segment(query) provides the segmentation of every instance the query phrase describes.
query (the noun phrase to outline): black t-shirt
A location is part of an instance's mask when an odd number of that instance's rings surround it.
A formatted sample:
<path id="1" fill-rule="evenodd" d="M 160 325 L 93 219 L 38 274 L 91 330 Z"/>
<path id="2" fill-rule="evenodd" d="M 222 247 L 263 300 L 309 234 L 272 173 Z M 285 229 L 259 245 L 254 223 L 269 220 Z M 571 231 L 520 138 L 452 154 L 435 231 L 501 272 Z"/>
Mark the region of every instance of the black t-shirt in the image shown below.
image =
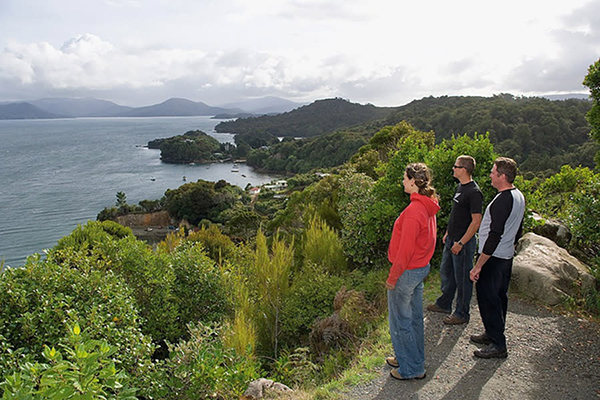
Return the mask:
<path id="1" fill-rule="evenodd" d="M 471 214 L 482 213 L 483 207 L 483 195 L 479 187 L 476 182 L 472 181 L 466 184 L 459 184 L 456 190 L 453 200 L 453 205 L 449 219 L 447 231 L 450 238 L 455 241 L 460 240 L 468 228 L 472 220 Z"/>

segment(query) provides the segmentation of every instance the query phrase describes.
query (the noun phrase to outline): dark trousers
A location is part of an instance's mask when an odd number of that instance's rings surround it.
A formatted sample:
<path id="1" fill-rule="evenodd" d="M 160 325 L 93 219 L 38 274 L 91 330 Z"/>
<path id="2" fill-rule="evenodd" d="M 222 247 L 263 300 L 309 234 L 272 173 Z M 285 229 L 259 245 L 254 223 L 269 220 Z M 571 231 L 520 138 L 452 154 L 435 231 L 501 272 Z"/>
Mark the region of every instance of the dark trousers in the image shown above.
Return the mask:
<path id="1" fill-rule="evenodd" d="M 491 257 L 484 265 L 481 271 L 476 286 L 477 299 L 480 313 L 485 329 L 487 335 L 500 349 L 506 349 L 506 339 L 504 334 L 508 302 L 508 291 L 512 269 L 513 259 L 503 259 Z"/>

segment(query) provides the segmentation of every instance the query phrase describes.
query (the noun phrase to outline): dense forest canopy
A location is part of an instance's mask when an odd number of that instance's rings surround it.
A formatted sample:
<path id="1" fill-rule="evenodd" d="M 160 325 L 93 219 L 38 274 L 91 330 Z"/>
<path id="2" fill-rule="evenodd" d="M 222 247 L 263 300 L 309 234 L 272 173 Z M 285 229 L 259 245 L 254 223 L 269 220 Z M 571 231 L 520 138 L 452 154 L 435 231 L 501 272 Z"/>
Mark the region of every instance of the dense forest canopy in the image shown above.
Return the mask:
<path id="1" fill-rule="evenodd" d="M 193 163 L 191 162 L 203 163 L 210 162 L 218 159 L 218 154 L 221 150 L 221 144 L 213 137 L 200 130 L 189 131 L 181 135 L 163 139 L 157 139 L 153 140 L 148 143 L 148 148 L 161 150 L 161 160 L 168 163 Z"/>
<path id="2" fill-rule="evenodd" d="M 238 119 L 233 121 L 225 121 L 218 124 L 215 128 L 216 132 L 236 133 L 267 133 L 279 137 L 313 137 L 339 129 L 365 123 L 372 120 L 383 118 L 396 109 L 377 107 L 370 104 L 364 105 L 356 104 L 340 98 L 330 99 L 318 100 L 311 104 L 285 113 L 273 116 L 265 116 Z"/>
<path id="3" fill-rule="evenodd" d="M 350 140 L 356 143 L 356 138 L 362 138 L 365 142 L 384 126 L 392 126 L 404 120 L 421 131 L 434 131 L 436 144 L 453 136 L 466 134 L 472 137 L 475 133 L 484 134 L 489 133 L 490 140 L 499 154 L 511 157 L 519 162 L 521 170 L 537 176 L 546 176 L 559 171 L 562 165 L 594 167 L 594 154 L 600 149 L 600 145 L 590 139 L 589 134 L 591 128 L 585 117 L 591 106 L 589 101 L 572 99 L 555 101 L 534 97 L 516 97 L 509 94 L 503 94 L 491 97 L 428 97 L 394 109 L 386 109 L 387 116 L 339 130 L 345 132 L 336 136 L 337 140 Z M 341 143 L 328 147 L 330 153 L 289 152 L 290 144 L 280 143 L 266 149 L 250 152 L 248 156 L 256 167 L 277 171 L 300 172 L 324 159 L 333 160 L 342 163 L 348 160 L 336 154 L 339 149 L 353 146 Z M 286 125 L 289 117 L 284 114 L 277 117 L 263 117 L 263 122 L 268 120 L 271 127 L 278 124 L 278 130 Z M 309 137 L 296 144 L 298 148 L 318 147 L 320 138 Z M 247 129 L 260 130 L 266 123 L 252 125 L 254 121 L 246 120 Z M 307 124 L 302 128 L 307 131 L 312 128 Z M 295 130 L 300 131 L 302 127 L 296 126 Z M 297 136 L 312 136 L 305 133 Z M 284 157 L 295 157 L 291 161 Z"/>

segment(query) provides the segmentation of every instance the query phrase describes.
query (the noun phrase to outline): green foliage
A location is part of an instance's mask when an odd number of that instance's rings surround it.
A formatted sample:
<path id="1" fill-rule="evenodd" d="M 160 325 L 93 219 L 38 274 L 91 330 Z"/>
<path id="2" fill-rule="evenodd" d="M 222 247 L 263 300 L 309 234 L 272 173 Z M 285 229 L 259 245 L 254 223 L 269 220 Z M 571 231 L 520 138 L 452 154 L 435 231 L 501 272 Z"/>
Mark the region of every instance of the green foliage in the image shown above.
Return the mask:
<path id="1" fill-rule="evenodd" d="M 296 274 L 288 294 L 285 298 L 282 316 L 281 329 L 284 342 L 289 348 L 307 341 L 311 328 L 316 319 L 325 317 L 333 312 L 333 302 L 336 294 L 345 282 L 341 277 L 329 274 L 315 265 L 307 264 L 303 270 Z"/>
<path id="2" fill-rule="evenodd" d="M 305 173 L 317 168 L 327 168 L 340 165 L 350 159 L 358 149 L 366 143 L 365 138 L 360 134 L 342 131 L 325 134 L 314 138 L 294 140 L 286 140 L 273 145 L 266 149 L 259 149 L 251 151 L 247 157 L 248 165 L 265 170 L 282 172 Z"/>
<path id="3" fill-rule="evenodd" d="M 153 380 L 161 383 L 150 388 L 152 397 L 167 400 L 217 399 L 224 400 L 239 398 L 244 391 L 248 383 L 259 376 L 257 364 L 252 358 L 241 356 L 232 349 L 224 345 L 223 338 L 229 327 L 212 324 L 203 324 L 190 324 L 189 329 L 190 339 L 170 348 L 170 358 L 161 363 L 160 372 Z"/>
<path id="4" fill-rule="evenodd" d="M 253 274 L 257 292 L 256 309 L 255 317 L 261 353 L 277 358 L 279 347 L 279 338 L 281 331 L 281 320 L 284 300 L 289 288 L 289 276 L 293 260 L 293 243 L 288 246 L 276 236 L 273 238 L 270 253 L 267 244 L 267 240 L 260 229 L 256 238 L 256 247 Z"/>
<path id="5" fill-rule="evenodd" d="M 221 232 L 216 224 L 211 224 L 207 226 L 202 226 L 198 231 L 190 233 L 187 240 L 193 242 L 197 242 L 201 244 L 206 253 L 211 259 L 220 264 L 222 259 L 232 259 L 236 252 L 236 247 L 230 238 Z"/>
<path id="6" fill-rule="evenodd" d="M 342 244 L 336 232 L 317 216 L 313 216 L 305 230 L 305 237 L 303 245 L 303 257 L 305 265 L 317 265 L 320 269 L 333 274 L 338 274 L 346 270 L 347 264 Z"/>
<path id="7" fill-rule="evenodd" d="M 189 131 L 184 134 L 165 139 L 157 139 L 149 142 L 147 147 L 161 150 L 161 161 L 169 163 L 205 163 L 218 159 L 217 154 L 221 148 L 218 140 L 199 130 L 194 131 Z"/>
<path id="8" fill-rule="evenodd" d="M 23 362 L 19 367 L 19 371 L 5 376 L 4 380 L 0 385 L 4 390 L 3 399 L 116 399 L 131 400 L 135 399 L 136 390 L 128 386 L 128 376 L 122 371 L 118 371 L 113 357 L 117 351 L 117 347 L 112 347 L 104 340 L 91 340 L 88 334 L 81 333 L 79 325 L 75 324 L 64 344 L 60 346 L 65 353 L 65 357 L 53 347 L 44 347 L 42 354 L 47 363 L 37 363 Z"/>
<path id="9" fill-rule="evenodd" d="M 207 256 L 201 246 L 187 241 L 169 255 L 169 262 L 173 267 L 175 278 L 172 288 L 173 301 L 177 308 L 178 322 L 180 332 L 177 336 L 182 337 L 186 329 L 185 325 L 190 322 L 202 321 L 207 322 L 216 321 L 231 313 L 231 305 L 222 276 L 221 271 L 212 259 Z"/>
<path id="10" fill-rule="evenodd" d="M 131 236 L 118 239 L 101 229 L 107 225 L 113 228 L 119 224 L 103 222 L 90 222 L 84 227 L 80 227 L 70 235 L 60 240 L 59 245 L 49 252 L 48 259 L 58 264 L 71 266 L 76 269 L 80 264 L 79 255 L 84 254 L 88 262 L 101 271 L 110 270 L 123 279 L 131 290 L 142 318 L 142 330 L 156 342 L 167 340 L 173 342 L 178 340 L 186 333 L 186 324 L 191 321 L 211 321 L 220 317 L 229 310 L 223 283 L 220 277 L 220 270 L 214 266 L 214 262 L 197 246 L 192 243 L 180 244 L 181 240 L 175 240 L 169 251 L 154 252 L 149 246 Z"/>
<path id="11" fill-rule="evenodd" d="M 71 262 L 60 265 L 51 260 L 43 261 L 31 256 L 24 267 L 7 269 L 2 275 L 0 282 L 0 337 L 3 343 L 0 358 L 0 369 L 6 373 L 16 372 L 22 357 L 30 362 L 42 361 L 37 357 L 42 354 L 44 345 L 57 346 L 64 342 L 65 333 L 77 320 L 93 340 L 104 340 L 118 350 L 113 356 L 131 376 L 140 376 L 145 373 L 153 348 L 148 337 L 143 335 L 140 329 L 140 316 L 129 289 L 122 279 L 106 268 L 107 262 L 89 257 L 84 252 L 71 249 L 58 251 Z"/>
<path id="12" fill-rule="evenodd" d="M 356 266 L 363 267 L 370 267 L 382 261 L 385 255 L 380 248 L 375 248 L 365 234 L 365 232 L 370 223 L 367 217 L 367 212 L 375 202 L 375 195 L 373 192 L 375 181 L 365 174 L 351 171 L 344 171 L 341 176 L 339 182 L 340 186 L 339 195 L 339 214 L 343 227 L 341 231 L 341 238 L 345 252 L 348 257 Z"/>
<path id="13" fill-rule="evenodd" d="M 231 208 L 223 212 L 223 216 L 227 221 L 225 225 L 225 232 L 231 237 L 238 238 L 247 241 L 251 240 L 265 220 L 262 216 L 255 211 L 245 206 L 241 206 L 239 207 Z"/>
<path id="14" fill-rule="evenodd" d="M 278 137 L 307 137 L 320 135 L 340 128 L 352 126 L 383 117 L 388 115 L 393 109 L 376 107 L 370 104 L 364 105 L 356 104 L 339 98 L 319 100 L 311 104 L 280 115 L 243 118 L 219 123 L 215 128 L 216 132 L 245 133 L 266 133 Z"/>
<path id="15" fill-rule="evenodd" d="M 165 193 L 165 208 L 169 211 L 170 215 L 180 220 L 186 220 L 193 225 L 197 225 L 201 220 L 206 219 L 216 222 L 220 222 L 221 218 L 219 213 L 233 206 L 243 195 L 241 189 L 222 181 L 216 183 L 200 180 L 196 181 L 198 182 L 185 184 L 174 190 L 167 190 Z"/>
<path id="16" fill-rule="evenodd" d="M 593 180 L 594 174 L 587 168 L 573 168 L 566 165 L 562 167 L 560 172 L 543 181 L 531 197 L 530 207 L 540 214 L 546 217 L 568 220 L 570 217 L 570 205 L 574 200 L 573 196 L 577 193 L 581 193 L 588 184 Z"/>
<path id="17" fill-rule="evenodd" d="M 456 135 L 467 134 L 471 136 L 476 132 L 489 132 L 491 142 L 499 154 L 513 158 L 518 162 L 521 170 L 545 175 L 557 172 L 562 165 L 567 163 L 574 167 L 581 166 L 594 167 L 593 152 L 586 152 L 584 145 L 590 141 L 589 134 L 590 127 L 585 119 L 585 115 L 590 108 L 590 102 L 575 99 L 556 101 L 539 98 L 515 97 L 509 94 L 500 94 L 490 98 L 478 97 L 453 97 L 443 96 L 438 98 L 430 97 L 415 101 L 399 108 L 397 112 L 386 120 L 385 124 L 390 125 L 406 120 L 417 129 L 425 131 L 435 130 L 437 143 Z"/>
<path id="18" fill-rule="evenodd" d="M 337 176 L 331 175 L 322 178 L 302 191 L 295 191 L 291 193 L 284 209 L 277 212 L 267 226 L 268 230 L 273 232 L 277 230 L 284 231 L 290 234 L 300 234 L 305 225 L 313 215 L 317 215 L 331 227 L 335 229 L 341 229 L 341 224 L 337 210 L 338 194 L 338 190 L 339 184 L 337 180 Z"/>
<path id="19" fill-rule="evenodd" d="M 433 184 L 439 196 L 441 209 L 437 216 L 439 236 L 443 236 L 445 231 L 452 206 L 452 199 L 458 183 L 453 176 L 452 168 L 457 157 L 468 154 L 476 159 L 476 167 L 473 173 L 473 178 L 478 184 L 484 196 L 484 205 L 490 202 L 498 192 L 491 185 L 489 175 L 497 156 L 489 139 L 489 134 L 481 135 L 476 133 L 471 137 L 466 135 L 456 136 L 448 140 L 444 140 L 434 148 L 425 160 L 426 164 L 433 170 Z"/>
<path id="20" fill-rule="evenodd" d="M 592 106 L 586 115 L 586 118 L 592 128 L 590 134 L 592 138 L 598 142 L 600 142 L 600 59 L 593 64 L 589 66 L 588 73 L 584 79 L 583 84 L 589 88 L 592 100 Z"/>
<path id="21" fill-rule="evenodd" d="M 567 213 L 572 216 L 568 221 L 572 232 L 574 245 L 586 253 L 587 253 L 587 259 L 591 259 L 600 257 L 600 174 L 594 174 L 583 186 L 580 191 L 574 194 L 568 208 Z"/>

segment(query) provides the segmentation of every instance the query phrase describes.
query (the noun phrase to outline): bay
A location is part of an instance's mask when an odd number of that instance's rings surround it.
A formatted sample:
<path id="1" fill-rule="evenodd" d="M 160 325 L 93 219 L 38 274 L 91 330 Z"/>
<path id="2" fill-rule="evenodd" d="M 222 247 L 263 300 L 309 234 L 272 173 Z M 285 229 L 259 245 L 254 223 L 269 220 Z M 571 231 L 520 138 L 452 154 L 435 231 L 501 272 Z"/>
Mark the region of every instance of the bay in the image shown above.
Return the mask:
<path id="1" fill-rule="evenodd" d="M 248 184 L 256 186 L 269 182 L 277 177 L 256 172 L 244 164 L 239 164 L 239 172 L 232 172 L 232 163 L 197 165 L 164 164 L 160 160 L 160 151 L 144 147 L 150 140 L 178 135 L 190 130 L 200 129 L 222 142 L 233 142 L 233 134 L 215 133 L 214 128 L 219 121 L 206 117 L 157 117 L 151 118 L 89 118 L 42 120 L 0 120 L 0 261 L 5 260 L 5 266 L 21 266 L 28 256 L 54 246 L 60 238 L 67 235 L 80 224 L 94 219 L 103 208 L 115 205 L 117 191 L 125 192 L 128 203 L 135 204 L 144 199 L 160 199 L 167 189 L 174 189 L 187 182 L 194 182 L 200 179 L 216 182 L 221 179 L 245 189 Z"/>

